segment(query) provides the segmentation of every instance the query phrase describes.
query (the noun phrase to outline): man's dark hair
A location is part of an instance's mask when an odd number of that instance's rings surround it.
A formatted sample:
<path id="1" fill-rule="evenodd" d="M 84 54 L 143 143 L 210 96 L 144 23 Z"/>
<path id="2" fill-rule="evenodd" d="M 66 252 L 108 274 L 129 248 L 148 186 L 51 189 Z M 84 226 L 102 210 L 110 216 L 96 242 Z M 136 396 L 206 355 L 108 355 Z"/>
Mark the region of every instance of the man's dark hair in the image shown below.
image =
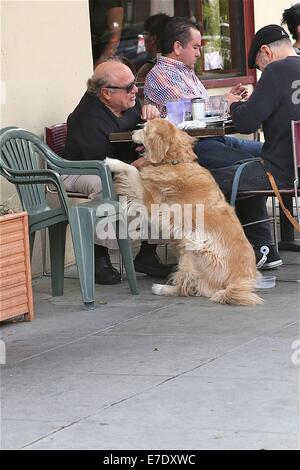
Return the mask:
<path id="1" fill-rule="evenodd" d="M 149 33 L 151 36 L 155 36 L 156 38 L 157 47 L 160 52 L 161 48 L 161 37 L 166 26 L 168 22 L 171 18 L 170 16 L 164 13 L 158 13 L 147 18 L 144 24 L 144 31 Z"/>
<path id="2" fill-rule="evenodd" d="M 199 26 L 194 22 L 186 18 L 182 17 L 172 17 L 168 22 L 165 28 L 161 37 L 161 51 L 164 56 L 173 52 L 174 44 L 177 40 L 181 43 L 184 48 L 191 39 L 190 29 L 195 29 L 200 31 Z"/>
<path id="3" fill-rule="evenodd" d="M 297 28 L 300 24 L 300 3 L 298 3 L 287 9 L 285 9 L 283 13 L 282 20 L 281 24 L 286 24 L 294 40 L 297 40 Z"/>
<path id="4" fill-rule="evenodd" d="M 171 18 L 170 16 L 164 13 L 158 13 L 147 18 L 144 24 L 144 31 L 149 33 L 150 35 L 155 36 L 153 35 L 158 36 L 161 34 L 165 27 L 168 22 Z"/>

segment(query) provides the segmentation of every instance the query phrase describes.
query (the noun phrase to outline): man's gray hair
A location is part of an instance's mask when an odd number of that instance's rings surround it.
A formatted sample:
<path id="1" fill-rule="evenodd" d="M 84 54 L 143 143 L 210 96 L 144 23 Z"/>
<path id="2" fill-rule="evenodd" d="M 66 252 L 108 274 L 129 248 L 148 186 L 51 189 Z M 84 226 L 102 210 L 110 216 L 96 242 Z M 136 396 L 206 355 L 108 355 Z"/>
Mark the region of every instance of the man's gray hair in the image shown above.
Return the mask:
<path id="1" fill-rule="evenodd" d="M 110 80 L 110 74 L 106 72 L 107 73 L 102 73 L 101 75 L 97 74 L 94 73 L 91 78 L 88 79 L 87 84 L 87 92 L 90 94 L 97 96 L 101 88 L 106 86 L 109 84 Z M 122 59 L 119 57 L 115 56 L 106 60 L 105 62 L 116 62 L 123 63 Z"/>
<path id="2" fill-rule="evenodd" d="M 289 48 L 293 49 L 290 39 L 286 38 L 284 38 L 273 42 L 268 45 L 271 50 L 278 49 L 282 47 Z"/>

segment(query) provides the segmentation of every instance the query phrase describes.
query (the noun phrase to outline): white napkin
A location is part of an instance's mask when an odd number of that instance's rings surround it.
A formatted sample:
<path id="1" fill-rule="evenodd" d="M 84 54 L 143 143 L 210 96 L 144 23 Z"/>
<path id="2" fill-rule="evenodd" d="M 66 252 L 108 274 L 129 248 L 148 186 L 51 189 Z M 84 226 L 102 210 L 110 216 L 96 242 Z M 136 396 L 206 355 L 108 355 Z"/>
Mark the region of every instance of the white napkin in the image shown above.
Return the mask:
<path id="1" fill-rule="evenodd" d="M 177 126 L 180 129 L 186 130 L 193 129 L 197 129 L 204 128 L 206 127 L 206 123 L 204 121 L 196 120 L 193 120 L 189 121 L 184 121 Z"/>

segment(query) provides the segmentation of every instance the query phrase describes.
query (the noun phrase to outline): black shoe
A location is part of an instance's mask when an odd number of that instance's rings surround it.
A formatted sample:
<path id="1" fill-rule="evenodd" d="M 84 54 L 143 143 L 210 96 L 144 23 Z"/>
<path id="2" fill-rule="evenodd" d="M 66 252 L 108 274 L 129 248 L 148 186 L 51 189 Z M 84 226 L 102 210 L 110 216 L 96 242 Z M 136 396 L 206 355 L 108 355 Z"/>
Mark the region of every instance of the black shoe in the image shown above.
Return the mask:
<path id="1" fill-rule="evenodd" d="M 121 282 L 121 278 L 120 274 L 117 269 L 112 266 L 109 255 L 99 257 L 95 258 L 95 283 L 97 284 L 110 285 L 117 284 Z"/>
<path id="2" fill-rule="evenodd" d="M 269 251 L 269 252 L 267 255 L 267 259 L 265 263 L 263 264 L 262 269 L 265 270 L 277 268 L 283 264 L 283 262 L 278 253 L 275 246 L 274 245 L 270 245 L 269 247 L 268 245 Z"/>
<path id="3" fill-rule="evenodd" d="M 146 274 L 153 277 L 166 277 L 174 271 L 176 265 L 167 264 L 163 264 L 160 260 L 157 254 L 155 252 L 147 255 L 139 254 L 137 255 L 134 261 L 135 271 Z"/>
<path id="4" fill-rule="evenodd" d="M 254 248 L 256 257 L 256 263 L 257 269 L 261 269 L 264 270 L 276 268 L 282 265 L 283 263 L 274 245 L 269 245 L 271 246 L 263 246 L 259 248 L 257 247 Z"/>

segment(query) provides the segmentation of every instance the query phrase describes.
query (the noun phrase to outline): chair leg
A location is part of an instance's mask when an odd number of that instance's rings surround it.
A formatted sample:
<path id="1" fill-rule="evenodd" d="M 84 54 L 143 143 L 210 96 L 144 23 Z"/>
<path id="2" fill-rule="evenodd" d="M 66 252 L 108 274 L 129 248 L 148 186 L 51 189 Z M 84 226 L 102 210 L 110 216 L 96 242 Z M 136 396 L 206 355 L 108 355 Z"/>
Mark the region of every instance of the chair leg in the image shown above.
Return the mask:
<path id="1" fill-rule="evenodd" d="M 300 224 L 300 215 L 299 206 L 298 189 L 298 185 L 299 184 L 295 185 L 294 190 L 295 188 L 295 197 L 296 211 L 296 215 L 298 223 Z"/>
<path id="2" fill-rule="evenodd" d="M 64 222 L 49 227 L 50 262 L 51 264 L 51 274 L 52 296 L 62 296 L 64 288 L 64 274 L 65 252 L 66 234 L 67 224 Z"/>
<path id="3" fill-rule="evenodd" d="M 47 276 L 46 267 L 47 249 L 47 229 L 42 229 L 41 232 L 41 240 L 42 258 L 42 272 L 43 276 Z"/>
<path id="4" fill-rule="evenodd" d="M 165 264 L 168 264 L 168 244 L 166 243 L 164 248 L 165 252 Z"/>
<path id="5" fill-rule="evenodd" d="M 123 281 L 124 277 L 124 265 L 122 255 L 120 251 L 119 252 L 119 261 L 120 271 L 121 281 Z"/>
<path id="6" fill-rule="evenodd" d="M 294 228 L 285 215 L 283 211 L 280 206 L 280 228 L 281 240 L 281 244 L 284 242 L 293 242 L 295 238 L 294 235 Z M 286 208 L 292 213 L 293 211 L 293 198 L 289 195 L 282 195 L 283 202 Z"/>
<path id="7" fill-rule="evenodd" d="M 132 252 L 130 244 L 128 237 L 126 238 L 119 237 L 119 234 L 125 234 L 124 227 L 121 226 L 122 222 L 120 220 L 117 224 L 117 229 L 116 231 L 118 239 L 118 243 L 121 254 L 123 259 L 131 293 L 134 295 L 138 295 L 138 289 L 137 285 L 135 269 L 134 268 Z"/>
<path id="8" fill-rule="evenodd" d="M 276 248 L 277 252 L 278 250 L 278 242 L 277 227 L 276 210 L 275 197 L 272 197 L 272 206 L 273 224 L 274 237 L 274 241 Z"/>
<path id="9" fill-rule="evenodd" d="M 73 207 L 72 208 L 69 215 L 70 225 L 72 236 L 75 256 L 79 277 L 83 301 L 87 308 L 94 308 L 95 277 L 94 254 L 94 226 L 92 213 L 87 208 Z"/>
<path id="10" fill-rule="evenodd" d="M 31 233 L 30 234 L 29 240 L 30 244 L 30 260 L 32 261 L 33 250 L 34 246 L 35 236 L 35 232 Z"/>

